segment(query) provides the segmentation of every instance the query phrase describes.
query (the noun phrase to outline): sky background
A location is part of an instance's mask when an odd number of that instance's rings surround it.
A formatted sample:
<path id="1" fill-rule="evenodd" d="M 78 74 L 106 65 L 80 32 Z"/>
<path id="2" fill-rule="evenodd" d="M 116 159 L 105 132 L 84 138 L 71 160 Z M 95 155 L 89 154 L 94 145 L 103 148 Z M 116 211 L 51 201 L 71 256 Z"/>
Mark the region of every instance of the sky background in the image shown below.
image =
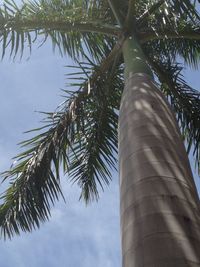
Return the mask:
<path id="1" fill-rule="evenodd" d="M 105 192 L 101 194 L 101 198 L 98 203 L 94 203 L 86 207 L 85 204 L 78 201 L 79 195 L 79 188 L 76 186 L 71 186 L 67 180 L 67 177 L 63 177 L 63 187 L 66 198 L 66 204 L 61 200 L 52 210 L 52 217 L 50 221 L 42 225 L 40 229 L 29 234 L 24 233 L 10 241 L 6 241 L 0 240 L 0 267 L 16 267 L 41 267 L 45 266 L 52 267 L 72 267 L 76 266 L 89 267 L 116 267 L 120 266 L 119 214 L 118 190 L 118 179 L 117 175 L 113 173 L 113 182 L 109 188 L 105 188 Z M 17 59 L 13 62 L 7 58 L 0 63 L 0 83 L 1 89 L 0 112 L 0 123 L 1 127 L 0 136 L 0 172 L 7 170 L 12 163 L 11 158 L 17 154 L 20 150 L 16 144 L 28 137 L 22 132 L 39 126 L 39 122 L 43 117 L 35 111 L 54 111 L 58 104 L 64 100 L 61 97 L 62 92 L 58 89 L 64 88 L 66 81 L 65 75 L 68 70 L 65 66 L 72 63 L 69 60 L 61 58 L 58 54 L 53 54 L 51 45 L 48 44 L 37 50 L 37 44 L 33 50 L 30 60 L 26 60 L 26 55 L 21 61 Z M 1 185 L 1 192 L 5 185 Z"/>
<path id="2" fill-rule="evenodd" d="M 67 177 L 63 177 L 62 181 L 64 193 L 66 197 L 66 204 L 61 200 L 52 210 L 52 216 L 49 222 L 42 225 L 40 229 L 31 233 L 23 233 L 9 241 L 0 240 L 0 267 L 42 267 L 46 266 L 51 267 L 74 267 L 78 266 L 85 267 L 121 267 L 120 245 L 119 214 L 119 198 L 118 177 L 116 173 L 113 173 L 113 181 L 109 188 L 105 188 L 98 203 L 94 203 L 87 207 L 82 203 L 78 201 L 79 195 L 79 190 L 77 186 L 72 186 L 67 182 Z M 27 138 L 22 132 L 39 126 L 39 122 L 43 117 L 34 111 L 54 111 L 58 104 L 64 100 L 60 97 L 61 91 L 58 90 L 63 88 L 66 81 L 64 74 L 68 71 L 64 66 L 70 64 L 69 60 L 62 58 L 57 54 L 52 54 L 52 49 L 49 43 L 38 50 L 36 45 L 32 53 L 30 60 L 26 60 L 28 56 L 24 56 L 21 62 L 17 58 L 14 63 L 12 60 L 5 59 L 0 64 L 0 88 L 1 92 L 0 107 L 0 172 L 8 169 L 12 162 L 11 158 L 17 154 L 20 150 L 16 144 Z M 185 73 L 187 79 L 191 85 L 198 89 L 199 81 L 199 72 L 187 71 Z M 195 175 L 198 186 L 200 188 L 199 178 Z M 2 184 L 0 192 L 3 188 Z"/>

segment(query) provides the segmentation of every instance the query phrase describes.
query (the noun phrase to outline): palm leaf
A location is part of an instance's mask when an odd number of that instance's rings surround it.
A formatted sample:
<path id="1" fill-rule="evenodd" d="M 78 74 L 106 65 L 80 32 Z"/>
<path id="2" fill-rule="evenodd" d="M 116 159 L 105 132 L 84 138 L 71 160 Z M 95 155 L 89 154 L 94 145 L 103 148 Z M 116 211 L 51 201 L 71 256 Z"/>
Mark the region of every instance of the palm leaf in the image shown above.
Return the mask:
<path id="1" fill-rule="evenodd" d="M 112 23 L 112 13 L 105 21 L 104 17 L 105 11 L 109 13 L 109 9 L 104 8 L 100 9 L 101 5 L 94 4 L 88 6 L 88 1 L 51 0 L 41 0 L 37 2 L 33 1 L 26 2 L 20 8 L 11 0 L 6 0 L 3 8 L 0 9 L 0 39 L 2 46 L 2 57 L 4 56 L 6 51 L 10 49 L 10 56 L 16 57 L 17 53 L 23 54 L 24 47 L 25 43 L 30 48 L 37 38 L 42 42 L 51 39 L 54 48 L 58 48 L 61 54 L 67 53 L 70 57 L 75 58 L 80 57 L 85 49 L 94 57 L 100 57 L 99 55 L 102 51 L 104 47 L 104 42 L 113 44 L 113 37 L 120 31 Z"/>
<path id="2" fill-rule="evenodd" d="M 200 18 L 199 13 L 195 5 L 190 2 L 192 1 L 184 0 L 185 1 L 179 0 L 175 0 L 165 1 L 159 0 L 161 1 L 147 1 L 140 6 L 138 2 L 138 9 L 137 16 L 138 14 L 137 26 L 138 32 L 146 31 L 147 29 L 150 30 L 150 29 L 157 34 L 157 33 L 162 32 L 164 33 L 165 31 L 170 29 L 174 29 L 175 31 L 189 21 L 195 24 L 200 22 Z"/>
<path id="3" fill-rule="evenodd" d="M 103 74 L 100 74 L 98 78 L 94 80 L 92 79 L 88 81 L 88 76 L 83 84 L 86 89 L 89 85 L 89 92 L 91 89 L 90 97 L 84 101 L 80 112 L 82 119 L 81 118 L 82 123 L 78 134 L 75 138 L 73 148 L 70 154 L 70 162 L 69 173 L 72 181 L 78 183 L 81 188 L 81 194 L 80 198 L 82 198 L 87 202 L 94 199 L 98 199 L 98 183 L 103 190 L 103 184 L 109 184 L 109 180 L 111 177 L 111 173 L 108 168 L 115 168 L 117 149 L 117 132 L 118 116 L 116 112 L 119 108 L 120 99 L 123 86 L 123 69 L 119 67 L 112 73 L 108 72 Z M 85 64 L 79 67 L 85 71 Z M 93 68 L 97 68 L 97 73 L 98 71 L 97 66 L 93 66 Z"/>
<path id="4" fill-rule="evenodd" d="M 84 198 L 86 202 L 94 198 L 98 198 L 98 183 L 103 189 L 103 183 L 107 184 L 111 176 L 109 169 L 115 167 L 117 144 L 117 111 L 119 108 L 120 96 L 123 86 L 122 69 L 118 63 L 116 71 L 112 72 L 112 66 L 115 57 L 111 54 L 106 61 L 102 60 L 100 67 L 91 62 L 87 64 L 78 66 L 78 76 L 82 78 L 82 83 L 74 82 L 78 90 L 67 91 L 67 98 L 57 111 L 53 113 L 46 113 L 45 126 L 38 129 L 34 129 L 34 132 L 40 129 L 41 133 L 21 143 L 22 147 L 27 147 L 27 150 L 15 157 L 17 164 L 4 173 L 4 179 L 12 181 L 10 186 L 2 196 L 3 203 L 0 207 L 0 222 L 2 234 L 6 237 L 11 237 L 15 233 L 19 234 L 20 230 L 25 231 L 31 231 L 34 227 L 39 227 L 40 223 L 48 219 L 50 215 L 50 208 L 62 193 L 60 186 L 60 165 L 63 165 L 64 172 L 69 172 L 72 181 L 77 181 L 81 188 L 81 198 Z"/>
<path id="5" fill-rule="evenodd" d="M 183 38 L 179 38 L 169 39 L 167 38 L 163 40 L 154 40 L 144 45 L 144 49 L 150 51 L 149 49 L 153 49 L 154 53 L 154 58 L 158 57 L 163 58 L 170 58 L 171 62 L 176 62 L 177 57 L 179 57 L 185 63 L 197 69 L 199 65 L 200 53 L 200 38 L 199 40 Z"/>
<path id="6" fill-rule="evenodd" d="M 159 79 L 161 83 L 160 87 L 163 92 L 167 97 L 170 103 L 176 114 L 184 140 L 186 141 L 188 154 L 192 148 L 196 161 L 196 165 L 200 175 L 200 111 L 200 95 L 199 91 L 195 90 L 188 85 L 185 81 L 182 74 L 183 67 L 176 63 L 171 63 L 170 59 L 161 61 L 155 60 L 149 60 Z"/>
<path id="7" fill-rule="evenodd" d="M 50 203 L 54 203 L 61 193 L 61 192 L 58 168 L 60 153 L 59 147 L 62 143 L 63 148 L 64 147 L 68 146 L 68 139 L 63 137 L 65 136 L 67 130 L 69 136 L 70 135 L 73 124 L 71 123 L 72 119 L 70 112 L 63 114 L 63 112 L 52 118 L 50 128 L 45 132 L 22 143 L 23 146 L 31 145 L 31 148 L 20 154 L 16 158 L 19 163 L 8 171 L 4 172 L 5 179 L 11 179 L 11 185 L 2 196 L 4 203 L 0 207 L 0 222 L 2 233 L 5 236 L 11 237 L 15 233 L 19 234 L 19 229 L 26 231 L 30 231 L 34 228 L 39 226 L 39 221 L 44 221 L 48 219 L 50 214 Z M 51 170 L 52 168 L 55 169 L 55 173 Z"/>

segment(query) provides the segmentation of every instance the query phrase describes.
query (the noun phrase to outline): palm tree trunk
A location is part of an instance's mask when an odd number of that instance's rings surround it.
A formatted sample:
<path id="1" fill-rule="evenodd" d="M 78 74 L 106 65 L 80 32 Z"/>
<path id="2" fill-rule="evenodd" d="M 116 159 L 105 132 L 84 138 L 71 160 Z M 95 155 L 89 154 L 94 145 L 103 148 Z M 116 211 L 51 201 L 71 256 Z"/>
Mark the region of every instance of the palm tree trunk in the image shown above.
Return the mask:
<path id="1" fill-rule="evenodd" d="M 175 117 L 170 107 L 165 98 L 156 86 L 148 66 L 145 62 L 144 56 L 137 42 L 132 39 L 126 41 L 123 49 L 126 69 L 126 84 L 121 103 L 119 123 L 119 151 L 120 173 L 120 208 L 122 241 L 123 267 L 171 267 L 200 266 L 200 215 L 199 200 L 188 159 Z"/>

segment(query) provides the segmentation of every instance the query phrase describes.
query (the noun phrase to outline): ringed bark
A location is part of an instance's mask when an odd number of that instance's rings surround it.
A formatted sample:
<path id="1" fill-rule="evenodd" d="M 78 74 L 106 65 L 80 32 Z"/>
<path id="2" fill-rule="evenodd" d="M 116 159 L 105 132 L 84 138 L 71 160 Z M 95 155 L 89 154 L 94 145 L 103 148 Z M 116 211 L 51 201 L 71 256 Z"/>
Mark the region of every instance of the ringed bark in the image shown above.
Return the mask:
<path id="1" fill-rule="evenodd" d="M 120 176 L 120 206 L 122 250 L 122 255 L 123 267 L 182 267 L 186 266 L 195 267 L 200 266 L 200 218 L 199 197 L 194 182 L 188 158 L 181 136 L 176 119 L 167 101 L 157 87 L 145 61 L 142 50 L 132 47 L 130 55 L 136 57 L 131 59 L 128 56 L 132 41 L 123 47 L 126 70 L 125 76 L 126 82 L 121 102 L 119 121 L 119 154 Z M 140 62 L 138 70 L 135 62 Z M 144 72 L 141 71 L 143 67 Z"/>

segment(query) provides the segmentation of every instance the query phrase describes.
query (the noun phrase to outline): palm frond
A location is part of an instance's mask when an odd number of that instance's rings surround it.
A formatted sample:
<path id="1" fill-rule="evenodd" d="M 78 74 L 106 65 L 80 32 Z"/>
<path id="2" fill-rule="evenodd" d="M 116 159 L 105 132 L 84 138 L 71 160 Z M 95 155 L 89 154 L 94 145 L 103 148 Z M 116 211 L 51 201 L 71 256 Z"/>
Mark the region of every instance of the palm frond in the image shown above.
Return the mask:
<path id="1" fill-rule="evenodd" d="M 141 6 L 138 5 L 138 15 L 137 24 L 138 32 L 146 31 L 146 29 L 151 30 L 156 34 L 160 32 L 164 32 L 167 30 L 174 29 L 175 31 L 186 23 L 190 21 L 195 25 L 195 24 L 200 22 L 200 16 L 196 5 L 192 4 L 191 1 L 185 0 L 184 1 L 180 0 L 174 0 L 166 1 L 159 0 L 161 1 L 148 1 Z M 141 11 L 144 12 L 140 15 Z"/>
<path id="2" fill-rule="evenodd" d="M 48 219 L 50 215 L 50 208 L 62 193 L 60 185 L 60 167 L 62 163 L 64 173 L 68 171 L 72 181 L 78 183 L 81 189 L 81 197 L 87 202 L 98 197 L 98 183 L 103 189 L 103 183 L 108 183 L 111 176 L 109 169 L 115 167 L 117 144 L 117 127 L 119 103 L 123 86 L 123 72 L 119 61 L 114 71 L 112 67 L 116 58 L 111 55 L 108 61 L 102 60 L 100 67 L 90 61 L 88 64 L 80 64 L 76 73 L 81 81 L 77 83 L 75 79 L 71 86 L 79 89 L 77 90 L 66 91 L 67 97 L 63 104 L 56 112 L 50 113 L 45 113 L 47 117 L 45 120 L 46 125 L 33 131 L 41 131 L 39 134 L 20 144 L 28 149 L 16 157 L 17 164 L 4 173 L 5 180 L 10 180 L 10 187 L 3 193 L 2 198 L 3 204 L 0 205 L 0 226 L 3 237 L 10 237 L 22 231 L 30 231 L 35 228 L 40 226 L 40 223 Z M 74 78 L 74 73 L 70 78 Z"/>
<path id="3" fill-rule="evenodd" d="M 30 1 L 25 3 L 19 7 L 11 0 L 5 0 L 3 8 L 0 9 L 0 41 L 2 45 L 2 57 L 4 56 L 6 51 L 10 51 L 10 56 L 15 57 L 18 53 L 22 56 L 25 44 L 31 49 L 31 47 L 37 38 L 40 42 L 44 42 L 48 39 L 51 39 L 53 46 L 58 48 L 61 54 L 67 53 L 70 57 L 75 58 L 80 57 L 84 50 L 90 48 L 88 52 L 92 52 L 93 57 L 98 56 L 103 48 L 105 42 L 112 44 L 113 36 L 118 35 L 119 29 L 112 24 L 112 17 L 108 16 L 104 18 L 105 12 L 109 12 L 108 8 L 104 10 L 104 8 L 98 10 L 99 5 L 88 5 L 87 1 L 51 0 Z"/>
<path id="4" fill-rule="evenodd" d="M 144 7 L 142 8 L 143 12 L 143 13 L 138 19 L 137 24 L 141 26 L 143 23 L 147 22 L 148 18 L 152 16 L 153 13 L 154 15 L 156 11 L 164 4 L 165 4 L 165 0 L 159 0 L 161 1 L 153 2 L 154 3 L 149 2 L 148 4 L 146 3 L 145 7 L 145 11 L 144 9 L 143 11 Z"/>
<path id="5" fill-rule="evenodd" d="M 66 150 L 68 149 L 71 141 L 74 128 L 73 117 L 73 109 L 70 109 L 73 100 L 68 100 L 68 110 L 65 112 L 63 111 L 56 114 L 50 113 L 48 115 L 47 122 L 49 126 L 47 131 L 43 132 L 27 141 L 20 143 L 24 147 L 30 147 L 26 151 L 20 154 L 15 158 L 18 162 L 16 166 L 11 167 L 9 171 L 4 172 L 5 180 L 10 179 L 11 184 L 4 194 L 2 195 L 3 203 L 0 207 L 0 221 L 1 231 L 4 237 L 10 237 L 15 233 L 19 234 L 20 229 L 23 231 L 30 231 L 34 228 L 39 226 L 39 222 L 42 222 L 48 219 L 50 215 L 50 204 L 55 202 L 62 193 L 60 188 L 59 169 L 60 160 L 62 159 L 67 162 Z"/>
<path id="6" fill-rule="evenodd" d="M 196 69 L 198 68 L 200 60 L 200 39 L 198 40 L 184 39 L 178 39 L 178 38 L 174 40 L 163 40 L 159 41 L 156 45 L 160 44 L 158 50 L 159 48 L 160 52 L 163 56 L 166 55 L 170 55 L 172 61 L 176 60 L 178 56 L 187 64 L 192 67 Z M 154 44 L 153 47 L 155 47 Z"/>
<path id="7" fill-rule="evenodd" d="M 171 0 L 170 3 L 170 7 L 174 9 L 174 13 L 178 15 L 179 17 L 184 18 L 185 18 L 186 21 L 189 20 L 193 21 L 200 20 L 199 12 L 198 12 L 196 4 L 195 4 L 188 0 Z"/>
<path id="8" fill-rule="evenodd" d="M 83 102 L 81 109 L 81 115 L 83 118 L 82 126 L 74 141 L 73 149 L 70 154 L 70 162 L 69 173 L 72 181 L 78 183 L 81 188 L 81 198 L 85 199 L 86 203 L 94 199 L 98 199 L 98 184 L 103 190 L 103 184 L 109 184 L 109 180 L 111 176 L 110 168 L 115 168 L 118 142 L 117 137 L 118 116 L 117 111 L 119 108 L 120 100 L 123 87 L 123 71 L 121 67 L 117 67 L 113 72 L 110 71 L 104 74 L 100 74 L 98 78 L 94 80 L 85 77 L 84 87 L 88 87 L 89 92 L 91 90 L 90 96 L 87 100 Z M 79 74 L 82 68 L 83 70 L 83 75 L 87 66 L 81 64 Z M 98 70 L 97 66 L 91 66 L 96 69 Z"/>
<path id="9" fill-rule="evenodd" d="M 176 61 L 177 57 L 179 57 L 183 59 L 185 63 L 195 68 L 199 68 L 198 67 L 200 56 L 200 22 L 193 23 L 192 21 L 188 21 L 177 24 L 175 28 L 162 30 L 157 32 L 149 31 L 141 33 L 140 36 L 141 42 L 147 43 L 144 46 L 148 48 L 148 51 L 153 50 L 155 55 L 166 58 L 170 57 L 171 61 Z"/>
<path id="10" fill-rule="evenodd" d="M 161 83 L 160 87 L 163 92 L 167 97 L 170 103 L 176 114 L 177 119 L 179 123 L 183 138 L 186 141 L 188 154 L 192 148 L 193 150 L 193 154 L 196 160 L 196 166 L 200 175 L 200 92 L 190 87 L 185 81 L 182 73 L 183 67 L 179 64 L 170 62 L 170 59 L 162 61 L 158 61 L 154 60 L 150 60 L 150 62 Z"/>

